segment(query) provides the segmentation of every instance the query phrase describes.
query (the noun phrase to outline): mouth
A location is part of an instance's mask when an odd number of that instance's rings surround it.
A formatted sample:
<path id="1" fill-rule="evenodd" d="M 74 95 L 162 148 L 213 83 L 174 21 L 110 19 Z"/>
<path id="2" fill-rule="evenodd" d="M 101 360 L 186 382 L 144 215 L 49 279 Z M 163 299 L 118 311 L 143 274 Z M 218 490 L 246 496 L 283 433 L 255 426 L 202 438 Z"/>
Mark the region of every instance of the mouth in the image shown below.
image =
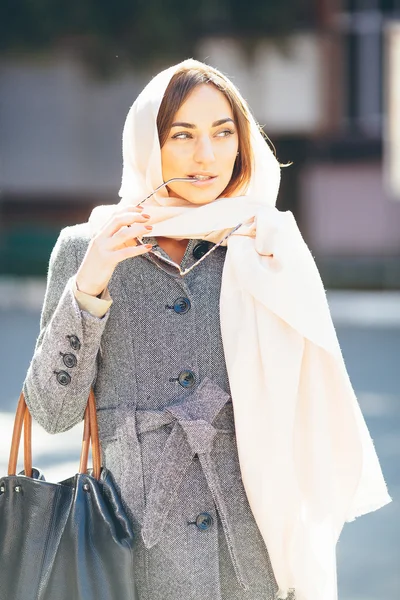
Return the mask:
<path id="1" fill-rule="evenodd" d="M 211 184 L 216 180 L 218 176 L 213 174 L 206 174 L 194 173 L 189 175 L 193 180 L 193 185 L 202 186 L 210 185 Z"/>

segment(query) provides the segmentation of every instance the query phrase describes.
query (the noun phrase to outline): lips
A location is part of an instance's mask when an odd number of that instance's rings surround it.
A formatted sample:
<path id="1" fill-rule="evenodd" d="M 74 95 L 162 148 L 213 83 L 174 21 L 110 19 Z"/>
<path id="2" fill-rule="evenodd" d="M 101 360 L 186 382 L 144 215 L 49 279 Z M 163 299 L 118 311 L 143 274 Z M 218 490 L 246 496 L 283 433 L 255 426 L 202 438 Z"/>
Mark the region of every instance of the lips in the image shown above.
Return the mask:
<path id="1" fill-rule="evenodd" d="M 215 174 L 211 173 L 193 173 L 188 176 L 191 177 L 192 177 L 198 180 L 199 181 L 206 181 L 212 179 L 213 179 L 217 176 Z"/>
<path id="2" fill-rule="evenodd" d="M 218 176 L 208 176 L 192 175 L 193 179 L 191 183 L 192 186 L 200 188 L 206 188 L 214 185 L 214 184 L 218 178 Z"/>

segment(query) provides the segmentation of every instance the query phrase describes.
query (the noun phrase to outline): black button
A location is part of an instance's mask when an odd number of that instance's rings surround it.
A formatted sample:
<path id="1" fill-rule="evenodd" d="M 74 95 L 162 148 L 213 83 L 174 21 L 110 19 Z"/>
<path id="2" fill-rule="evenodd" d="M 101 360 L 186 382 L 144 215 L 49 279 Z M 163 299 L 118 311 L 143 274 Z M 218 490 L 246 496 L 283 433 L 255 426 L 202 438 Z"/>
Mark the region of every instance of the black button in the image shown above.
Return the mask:
<path id="1" fill-rule="evenodd" d="M 209 529 L 213 524 L 213 519 L 211 515 L 210 514 L 205 512 L 206 513 L 201 513 L 197 516 L 196 521 L 196 525 L 200 530 L 205 531 Z"/>
<path id="2" fill-rule="evenodd" d="M 71 382 L 71 378 L 69 374 L 67 372 L 63 371 L 58 371 L 60 372 L 56 372 L 56 376 L 58 383 L 64 386 L 66 386 Z"/>
<path id="3" fill-rule="evenodd" d="M 194 247 L 193 251 L 193 255 L 197 260 L 203 257 L 208 251 L 210 247 L 210 246 L 209 242 L 203 241 L 202 241 Z"/>
<path id="4" fill-rule="evenodd" d="M 75 350 L 80 350 L 81 346 L 80 340 L 79 339 L 76 335 L 69 335 L 67 336 L 70 342 L 71 347 Z"/>
<path id="5" fill-rule="evenodd" d="M 71 368 L 75 367 L 77 364 L 77 360 L 75 355 L 71 353 L 63 354 L 60 351 L 60 353 L 63 357 L 63 361 L 66 367 Z"/>
<path id="6" fill-rule="evenodd" d="M 192 371 L 188 370 L 181 372 L 178 377 L 178 381 L 181 386 L 185 388 L 190 388 L 191 386 L 192 388 L 195 383 L 195 375 Z"/>
<path id="7" fill-rule="evenodd" d="M 191 304 L 189 299 L 184 297 L 179 297 L 181 298 L 176 299 L 173 307 L 175 312 L 179 314 L 183 314 L 188 312 L 191 308 Z"/>

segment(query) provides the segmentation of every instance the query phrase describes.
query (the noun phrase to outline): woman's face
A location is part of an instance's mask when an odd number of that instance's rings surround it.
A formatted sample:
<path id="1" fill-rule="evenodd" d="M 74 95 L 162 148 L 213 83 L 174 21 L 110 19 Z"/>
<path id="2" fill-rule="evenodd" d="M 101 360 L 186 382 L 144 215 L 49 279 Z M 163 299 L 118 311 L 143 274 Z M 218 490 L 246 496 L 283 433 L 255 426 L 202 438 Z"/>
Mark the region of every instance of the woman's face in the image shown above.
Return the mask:
<path id="1" fill-rule="evenodd" d="M 168 187 L 170 195 L 182 198 L 194 204 L 207 204 L 218 198 L 230 181 L 238 149 L 238 134 L 231 107 L 226 97 L 213 84 L 201 84 L 194 89 L 175 115 L 170 133 L 161 151 L 163 181 L 176 177 L 202 176 L 202 180 L 193 183 L 181 182 L 173 182 Z"/>

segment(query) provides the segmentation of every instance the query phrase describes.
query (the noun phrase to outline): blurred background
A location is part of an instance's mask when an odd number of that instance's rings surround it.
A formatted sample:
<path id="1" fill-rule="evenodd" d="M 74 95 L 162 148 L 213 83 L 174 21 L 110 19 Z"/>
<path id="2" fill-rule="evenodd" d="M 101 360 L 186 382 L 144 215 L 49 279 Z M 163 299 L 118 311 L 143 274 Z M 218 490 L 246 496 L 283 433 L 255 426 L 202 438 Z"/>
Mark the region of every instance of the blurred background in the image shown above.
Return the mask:
<path id="1" fill-rule="evenodd" d="M 339 600 L 377 600 L 400 597 L 400 385 L 398 376 L 400 351 L 400 0 L 226 0 L 71 0 L 65 3 L 58 0 L 2 0 L 0 7 L 0 330 L 2 341 L 0 345 L 0 473 L 5 472 L 15 403 L 37 338 L 49 254 L 62 226 L 85 221 L 94 205 L 116 202 L 121 173 L 121 135 L 126 113 L 143 86 L 161 69 L 190 56 L 217 66 L 236 83 L 275 146 L 279 161 L 294 163 L 283 170 L 278 208 L 293 211 L 320 269 L 350 376 L 379 454 L 394 503 L 345 527 L 338 545 Z M 80 428 L 52 438 L 36 427 L 37 462 L 55 481 L 76 471 Z"/>

